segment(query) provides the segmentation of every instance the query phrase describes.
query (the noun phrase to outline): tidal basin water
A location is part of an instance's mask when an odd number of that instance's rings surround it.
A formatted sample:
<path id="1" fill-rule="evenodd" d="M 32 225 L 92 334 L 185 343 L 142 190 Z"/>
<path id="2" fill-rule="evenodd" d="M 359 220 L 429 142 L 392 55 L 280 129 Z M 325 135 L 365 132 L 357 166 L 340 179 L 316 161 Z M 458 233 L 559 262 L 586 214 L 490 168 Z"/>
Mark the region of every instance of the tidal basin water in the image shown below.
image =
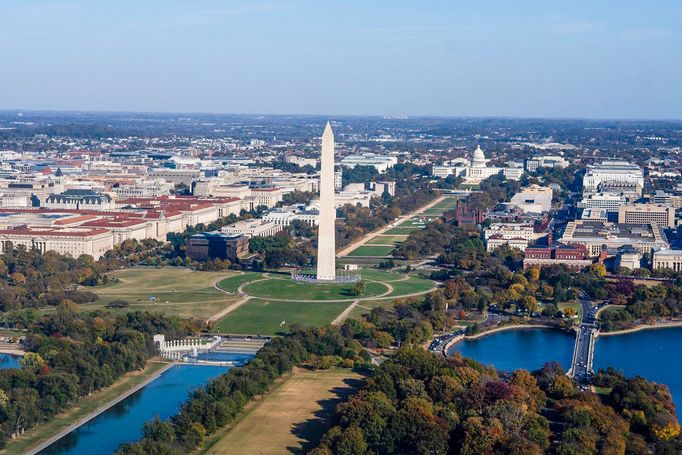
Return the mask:
<path id="1" fill-rule="evenodd" d="M 146 386 L 45 449 L 39 454 L 102 455 L 114 453 L 121 443 L 137 441 L 141 436 L 142 424 L 157 417 L 163 420 L 175 415 L 179 410 L 181 404 L 186 401 L 191 391 L 206 384 L 210 380 L 228 371 L 230 366 L 206 366 L 182 364 L 177 365 L 166 371 L 157 379 Z M 247 355 L 234 355 L 229 359 L 245 361 L 253 356 Z"/>
<path id="2" fill-rule="evenodd" d="M 13 355 L 9 354 L 0 353 L 0 369 L 13 368 L 19 368 L 20 366 L 19 362 L 22 356 Z"/>
<path id="3" fill-rule="evenodd" d="M 595 347 L 595 370 L 610 367 L 624 372 L 627 377 L 640 375 L 649 380 L 667 385 L 677 406 L 682 410 L 682 346 L 682 327 L 645 330 L 621 335 L 598 337 Z M 556 330 L 544 329 L 519 329 L 500 332 L 472 340 L 463 341 L 455 345 L 450 352 L 457 351 L 482 363 L 495 366 L 500 371 L 511 371 L 518 368 L 530 370 L 541 368 L 545 362 L 558 361 L 565 369 L 569 369 L 575 339 L 573 335 Z"/>

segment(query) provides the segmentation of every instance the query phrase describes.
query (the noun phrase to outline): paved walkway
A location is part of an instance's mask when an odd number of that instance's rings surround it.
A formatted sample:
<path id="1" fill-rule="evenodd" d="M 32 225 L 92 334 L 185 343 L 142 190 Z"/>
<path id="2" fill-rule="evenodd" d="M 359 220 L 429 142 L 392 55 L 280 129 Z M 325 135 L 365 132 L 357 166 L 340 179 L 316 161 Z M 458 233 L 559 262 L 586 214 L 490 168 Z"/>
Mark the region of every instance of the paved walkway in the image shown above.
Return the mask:
<path id="1" fill-rule="evenodd" d="M 379 229 L 368 234 L 337 252 L 337 257 L 347 256 L 351 251 L 364 244 L 368 241 L 395 227 L 399 227 L 399 225 L 411 218 L 434 206 L 446 198 L 446 196 L 439 196 L 431 202 L 423 206 L 408 214 L 399 217 L 398 221 L 389 224 Z"/>
<path id="2" fill-rule="evenodd" d="M 164 372 L 173 367 L 176 363 L 169 363 L 151 377 L 105 404 L 83 418 L 72 424 L 53 436 L 30 449 L 27 453 L 29 455 L 34 455 L 42 451 L 60 439 L 73 431 L 82 425 L 88 422 L 118 403 L 125 399 L 161 376 Z"/>

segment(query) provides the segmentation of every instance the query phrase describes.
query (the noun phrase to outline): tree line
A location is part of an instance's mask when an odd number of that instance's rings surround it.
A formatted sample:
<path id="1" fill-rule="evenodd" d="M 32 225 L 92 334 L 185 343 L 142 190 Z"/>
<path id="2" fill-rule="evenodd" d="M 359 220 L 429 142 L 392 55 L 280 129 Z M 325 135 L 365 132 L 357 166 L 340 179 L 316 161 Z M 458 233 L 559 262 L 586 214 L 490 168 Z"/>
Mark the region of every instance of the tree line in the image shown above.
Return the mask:
<path id="1" fill-rule="evenodd" d="M 21 361 L 21 368 L 0 369 L 0 445 L 4 446 L 8 439 L 38 424 L 48 421 L 55 415 L 73 405 L 79 397 L 86 396 L 104 387 L 111 385 L 125 373 L 144 368 L 146 361 L 156 353 L 152 339 L 154 334 L 161 333 L 170 338 L 185 337 L 189 332 L 180 319 L 146 312 L 133 312 L 118 316 L 102 311 L 86 314 L 80 313 L 73 302 L 66 300 L 57 305 L 55 314 L 47 315 L 28 327 L 25 343 L 26 354 Z"/>
<path id="2" fill-rule="evenodd" d="M 362 389 L 336 408 L 333 424 L 310 455 L 353 455 L 398 453 L 411 454 L 532 454 L 554 453 L 560 455 L 648 453 L 651 446 L 657 454 L 674 454 L 682 450 L 679 427 L 670 395 L 665 387 L 646 382 L 642 378 L 626 379 L 612 372 L 600 372 L 600 383 L 612 385 L 600 396 L 580 390 L 558 365 L 551 363 L 532 373 L 520 369 L 501 377 L 494 369 L 458 355 L 447 358 L 432 355 L 421 349 L 405 348 L 378 367 Z M 645 393 L 653 393 L 655 403 L 646 403 Z"/>

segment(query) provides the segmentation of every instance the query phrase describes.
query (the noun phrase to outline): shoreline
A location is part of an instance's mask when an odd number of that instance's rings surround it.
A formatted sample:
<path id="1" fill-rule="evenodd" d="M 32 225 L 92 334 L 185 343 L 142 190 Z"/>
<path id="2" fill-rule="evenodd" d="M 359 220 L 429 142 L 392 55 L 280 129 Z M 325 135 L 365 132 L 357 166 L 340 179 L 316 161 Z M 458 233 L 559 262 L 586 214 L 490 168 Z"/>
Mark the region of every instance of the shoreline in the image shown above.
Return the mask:
<path id="1" fill-rule="evenodd" d="M 26 351 L 17 349 L 14 349 L 0 348 L 0 354 L 6 354 L 10 355 L 21 356 L 23 357 L 25 355 Z"/>
<path id="2" fill-rule="evenodd" d="M 676 321 L 672 322 L 665 323 L 645 324 L 641 324 L 631 328 L 609 332 L 599 332 L 598 337 L 605 336 L 610 336 L 623 335 L 636 332 L 654 329 L 677 328 L 682 328 L 682 321 Z"/>
<path id="3" fill-rule="evenodd" d="M 27 450 L 27 455 L 34 455 L 44 450 L 62 438 L 98 416 L 117 404 L 143 388 L 160 377 L 160 376 L 178 363 L 173 362 L 168 364 L 152 376 L 141 383 L 126 391 L 120 395 L 106 403 L 81 419 L 62 430 L 46 440 Z"/>
<path id="4" fill-rule="evenodd" d="M 494 329 L 482 332 L 472 335 L 461 335 L 456 337 L 451 340 L 443 347 L 442 352 L 447 356 L 450 349 L 455 345 L 464 340 L 474 340 L 493 334 L 510 330 L 527 329 L 549 329 L 563 331 L 565 332 L 565 330 L 555 326 L 546 324 L 515 324 L 511 325 L 507 325 L 502 327 L 497 327 Z"/>

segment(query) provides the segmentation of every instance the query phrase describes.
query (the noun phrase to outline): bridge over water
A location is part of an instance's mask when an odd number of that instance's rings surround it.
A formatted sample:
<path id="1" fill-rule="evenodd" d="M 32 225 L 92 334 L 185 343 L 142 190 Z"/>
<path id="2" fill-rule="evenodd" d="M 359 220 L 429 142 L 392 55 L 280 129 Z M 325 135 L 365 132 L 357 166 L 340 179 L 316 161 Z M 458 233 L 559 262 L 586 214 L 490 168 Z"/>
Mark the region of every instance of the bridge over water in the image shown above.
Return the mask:
<path id="1" fill-rule="evenodd" d="M 577 330 L 575 345 L 570 368 L 567 375 L 582 385 L 589 384 L 594 373 L 593 367 L 594 359 L 594 349 L 599 330 L 596 314 L 598 308 L 593 306 L 591 301 L 583 295 L 580 300 L 583 312 L 583 319 Z"/>

